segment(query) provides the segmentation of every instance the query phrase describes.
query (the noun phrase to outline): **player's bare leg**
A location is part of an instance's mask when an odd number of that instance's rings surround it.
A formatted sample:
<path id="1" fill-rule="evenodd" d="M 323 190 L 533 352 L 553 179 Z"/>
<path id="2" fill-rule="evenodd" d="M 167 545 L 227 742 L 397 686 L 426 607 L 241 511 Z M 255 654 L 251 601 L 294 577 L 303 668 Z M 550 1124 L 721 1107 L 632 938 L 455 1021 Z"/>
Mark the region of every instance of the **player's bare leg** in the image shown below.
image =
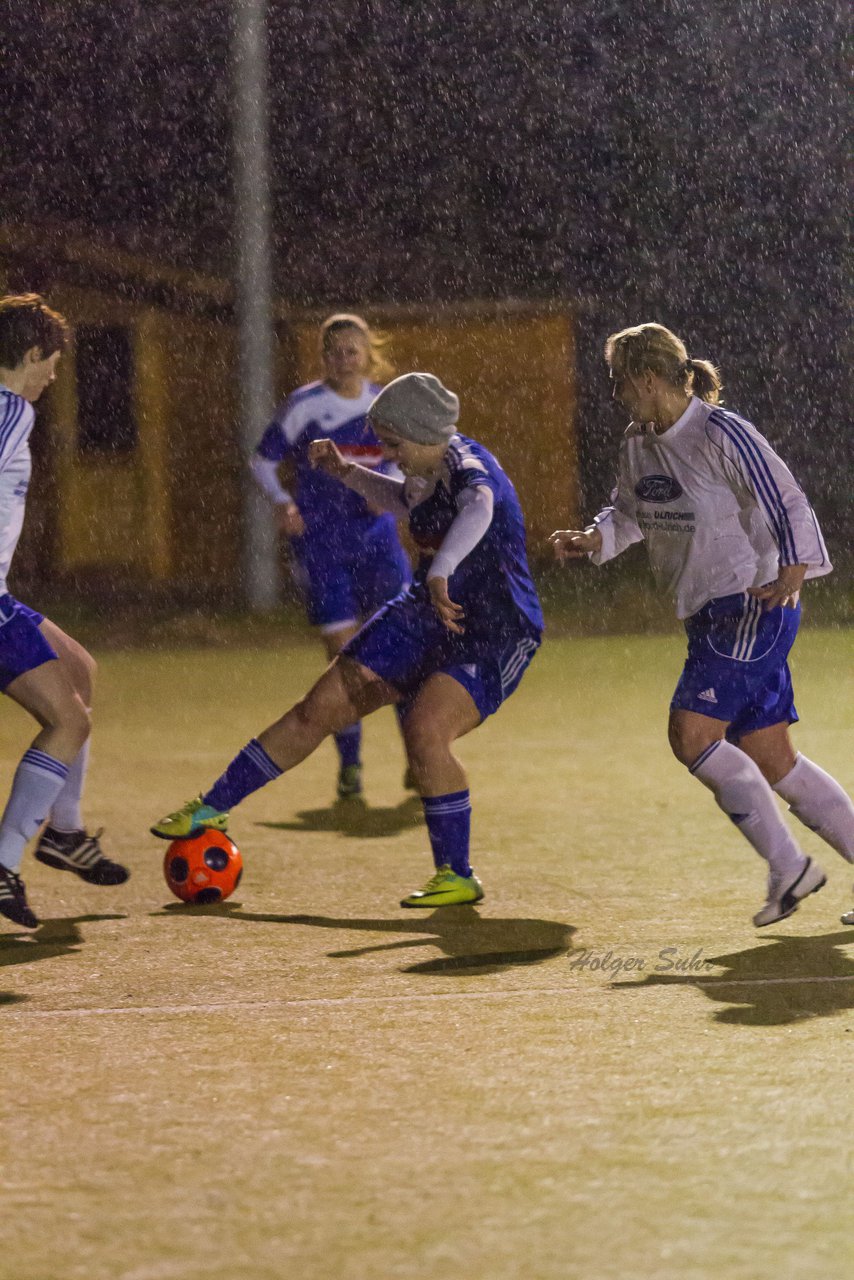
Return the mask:
<path id="1" fill-rule="evenodd" d="M 339 656 L 303 698 L 259 736 L 248 743 L 208 791 L 190 801 L 152 826 L 151 831 L 158 837 L 171 840 L 190 837 L 205 829 L 227 830 L 230 809 L 250 794 L 296 766 L 316 749 L 325 738 L 383 706 L 398 701 L 399 694 L 371 671 L 346 656 Z"/>
<path id="2" fill-rule="evenodd" d="M 384 706 L 393 704 L 399 700 L 399 694 L 371 671 L 345 655 L 335 660 L 303 699 L 259 735 L 258 740 L 282 772 L 293 768 L 314 751 L 324 739 Z"/>
<path id="3" fill-rule="evenodd" d="M 27 711 L 41 727 L 28 751 L 24 754 L 16 771 L 11 792 L 0 823 L 0 914 L 28 928 L 35 928 L 39 921 L 27 903 L 25 888 L 19 870 L 26 844 L 38 831 L 55 798 L 67 779 L 69 767 L 88 737 L 89 721 L 87 712 L 58 661 L 51 659 L 11 680 L 5 691 L 10 698 Z"/>
<path id="4" fill-rule="evenodd" d="M 67 765 L 73 761 L 89 736 L 90 724 L 87 708 L 73 686 L 63 665 L 58 661 L 49 661 L 19 676 L 8 685 L 5 692 L 15 702 L 29 712 L 41 727 L 41 731 L 33 741 L 32 748 L 43 752 Z"/>
<path id="5" fill-rule="evenodd" d="M 773 787 L 791 771 L 795 764 L 797 754 L 791 741 L 788 725 L 783 723 L 743 734 L 736 745 L 756 763 L 768 783 Z"/>
<path id="6" fill-rule="evenodd" d="M 361 724 L 358 720 L 334 733 L 336 747 L 339 758 L 339 766 L 337 780 L 337 795 L 339 799 L 350 799 L 360 797 L 362 792 L 361 739 Z M 322 639 L 328 660 L 332 662 L 352 637 L 357 633 L 359 626 L 358 622 L 352 621 L 332 630 L 322 630 Z"/>
<path id="7" fill-rule="evenodd" d="M 40 625 L 39 629 L 56 652 L 61 666 L 65 672 L 73 688 L 86 708 L 91 710 L 93 696 L 95 676 L 97 668 L 95 660 L 81 644 L 68 635 L 49 619 L 44 618 Z"/>
<path id="8" fill-rule="evenodd" d="M 40 837 L 35 852 L 36 859 L 55 869 L 72 872 L 88 883 L 99 885 L 116 885 L 126 882 L 130 874 L 127 868 L 105 857 L 100 843 L 101 831 L 90 835 L 85 826 L 81 811 L 81 802 L 89 758 L 89 740 L 88 736 L 69 765 L 67 778 L 52 804 L 47 824 Z M 92 707 L 96 662 L 85 648 L 48 619 L 44 619 L 39 628 L 58 656 L 59 664 L 88 718 Z"/>
<path id="9" fill-rule="evenodd" d="M 470 694 L 452 677 L 440 673 L 431 677 L 420 690 L 407 715 L 403 728 L 408 759 L 422 797 L 433 797 L 467 788 L 468 782 L 463 766 L 452 750 L 452 743 L 481 724 L 481 716 Z"/>

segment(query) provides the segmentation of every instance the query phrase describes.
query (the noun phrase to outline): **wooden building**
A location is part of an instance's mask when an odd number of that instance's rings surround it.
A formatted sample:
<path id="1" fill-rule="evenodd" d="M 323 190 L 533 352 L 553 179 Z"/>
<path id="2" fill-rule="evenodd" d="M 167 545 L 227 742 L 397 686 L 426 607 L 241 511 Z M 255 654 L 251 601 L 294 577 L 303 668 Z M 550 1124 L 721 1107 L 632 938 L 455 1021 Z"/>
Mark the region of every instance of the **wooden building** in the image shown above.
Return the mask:
<path id="1" fill-rule="evenodd" d="M 68 317 L 74 327 L 74 345 L 40 407 L 33 437 L 34 476 L 27 522 L 13 578 L 48 583 L 96 575 L 132 586 L 233 597 L 239 593 L 241 515 L 245 476 L 237 424 L 236 333 L 228 283 L 40 230 L 0 227 L 0 287 L 5 291 L 37 290 Z M 389 355 L 398 372 L 421 368 L 435 373 L 461 396 L 461 429 L 491 447 L 516 484 L 527 518 L 532 556 L 545 555 L 547 534 L 577 516 L 578 478 L 575 420 L 573 317 L 565 307 L 516 301 L 364 307 L 342 299 L 342 309 L 358 309 L 390 336 Z M 319 375 L 316 327 L 326 313 L 292 309 L 284 299 L 277 309 L 277 384 L 281 394 Z"/>

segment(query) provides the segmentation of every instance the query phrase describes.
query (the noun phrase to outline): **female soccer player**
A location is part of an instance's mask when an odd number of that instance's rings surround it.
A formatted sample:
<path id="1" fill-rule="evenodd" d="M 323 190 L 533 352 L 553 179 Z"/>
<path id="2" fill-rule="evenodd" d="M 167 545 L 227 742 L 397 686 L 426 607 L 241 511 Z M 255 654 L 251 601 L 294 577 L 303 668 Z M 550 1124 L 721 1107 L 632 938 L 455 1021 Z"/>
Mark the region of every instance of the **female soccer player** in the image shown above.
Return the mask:
<path id="1" fill-rule="evenodd" d="M 454 741 L 479 725 L 514 691 L 540 643 L 543 619 L 526 558 L 524 522 L 514 487 L 491 454 L 480 444 L 456 433 L 459 399 L 431 374 L 409 373 L 392 381 L 373 401 L 369 415 L 385 458 L 400 467 L 402 481 L 348 461 L 328 438 L 312 442 L 310 462 L 374 505 L 407 520 L 422 557 L 412 585 L 378 611 L 343 649 L 305 698 L 242 750 L 211 789 L 152 827 L 153 834 L 166 839 L 188 837 L 208 827 L 225 830 L 230 807 L 306 758 L 327 735 L 386 704 L 399 704 L 408 759 L 422 797 L 436 871 L 424 888 L 403 898 L 402 906 L 427 908 L 478 901 L 484 893 L 469 864 L 470 801 L 466 774 L 451 748 Z"/>
<path id="2" fill-rule="evenodd" d="M 328 658 L 332 659 L 354 635 L 360 623 L 410 581 L 410 565 L 397 536 L 395 516 L 378 511 L 360 495 L 336 483 L 328 474 L 310 466 L 309 443 L 316 437 L 333 440 L 344 458 L 374 469 L 383 466 L 380 446 L 366 419 L 367 409 L 381 387 L 372 379 L 390 374 L 377 339 L 361 316 L 338 313 L 328 318 L 319 329 L 324 379 L 300 388 L 282 403 L 264 434 L 251 461 L 252 474 L 277 509 L 279 530 L 290 539 L 299 581 L 305 596 L 309 621 L 319 628 Z M 361 794 L 361 725 L 344 726 L 334 736 L 340 759 L 337 788 L 341 799 Z M 296 498 L 282 487 L 278 467 L 286 457 L 296 464 Z"/>
<path id="3" fill-rule="evenodd" d="M 102 855 L 98 835 L 88 836 L 79 811 L 88 758 L 89 719 L 95 663 L 83 648 L 43 616 L 14 599 L 7 591 L 6 579 L 22 527 L 31 467 L 29 440 L 34 421 L 33 404 L 52 381 L 66 342 L 67 326 L 63 316 L 47 307 L 37 294 L 0 298 L 0 663 L 0 689 L 32 715 L 42 728 L 19 763 L 0 827 L 0 913 L 19 925 L 33 929 L 40 923 L 28 903 L 19 870 L 25 846 L 48 818 L 34 857 L 49 866 L 73 872 L 91 884 L 120 884 L 128 879 L 129 871 Z"/>
<path id="4" fill-rule="evenodd" d="M 816 518 L 801 488 L 765 439 L 749 422 L 719 407 L 720 377 L 709 361 L 690 359 L 681 340 L 659 324 L 644 324 L 609 336 L 605 349 L 615 398 L 632 417 L 620 450 L 619 477 L 611 504 L 584 530 L 557 531 L 550 536 L 559 560 L 586 555 L 596 564 L 603 563 L 644 538 L 656 582 L 671 592 L 688 635 L 688 656 L 670 707 L 669 738 L 674 755 L 713 793 L 718 804 L 769 865 L 768 895 L 753 924 L 766 926 L 793 914 L 802 899 L 825 884 L 824 872 L 801 852 L 778 811 L 773 792 L 783 797 L 797 817 L 849 861 L 854 861 L 854 805 L 836 781 L 792 747 L 788 726 L 797 719 L 787 658 L 799 627 L 801 582 L 830 572 L 831 567 Z"/>

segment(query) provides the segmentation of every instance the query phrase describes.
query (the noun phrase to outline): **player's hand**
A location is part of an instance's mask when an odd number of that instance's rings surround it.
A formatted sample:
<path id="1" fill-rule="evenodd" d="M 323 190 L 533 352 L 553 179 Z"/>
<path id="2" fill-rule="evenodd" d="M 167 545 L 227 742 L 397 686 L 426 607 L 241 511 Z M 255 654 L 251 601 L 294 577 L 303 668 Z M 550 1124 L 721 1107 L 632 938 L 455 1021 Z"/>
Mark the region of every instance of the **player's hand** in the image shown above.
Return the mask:
<path id="1" fill-rule="evenodd" d="M 289 538 L 301 537 L 305 530 L 305 524 L 296 503 L 292 502 L 280 504 L 276 509 L 276 517 L 278 532 Z"/>
<path id="2" fill-rule="evenodd" d="M 549 536 L 549 541 L 553 548 L 557 561 L 562 563 L 569 559 L 577 559 L 600 550 L 602 546 L 602 535 L 599 529 L 593 525 L 584 530 L 563 530 L 554 532 Z"/>
<path id="3" fill-rule="evenodd" d="M 762 601 L 764 610 L 769 610 L 779 606 L 793 608 L 797 606 L 800 591 L 806 572 L 807 565 L 782 566 L 775 581 L 757 588 L 750 588 L 747 593 Z"/>
<path id="4" fill-rule="evenodd" d="M 346 461 L 333 441 L 329 439 L 316 439 L 309 442 L 308 453 L 308 459 L 311 466 L 324 471 L 341 480 L 351 468 L 353 464 Z"/>
<path id="5" fill-rule="evenodd" d="M 437 577 L 427 579 L 427 586 L 434 609 L 447 629 L 457 634 L 464 634 L 464 628 L 461 624 L 464 620 L 464 612 L 461 606 L 453 602 L 448 595 L 447 578 Z"/>

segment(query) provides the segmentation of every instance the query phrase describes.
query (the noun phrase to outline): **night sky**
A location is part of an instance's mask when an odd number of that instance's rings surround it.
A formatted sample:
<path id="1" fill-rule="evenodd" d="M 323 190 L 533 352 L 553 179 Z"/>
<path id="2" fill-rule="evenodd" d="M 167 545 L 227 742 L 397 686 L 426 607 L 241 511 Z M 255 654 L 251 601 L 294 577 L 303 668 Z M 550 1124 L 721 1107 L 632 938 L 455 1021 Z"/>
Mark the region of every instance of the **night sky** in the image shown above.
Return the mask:
<path id="1" fill-rule="evenodd" d="M 821 484 L 824 522 L 838 525 L 848 487 L 840 478 L 852 459 L 844 426 L 846 103 L 843 46 L 847 6 L 832 0 L 743 0 L 700 6 L 680 0 L 568 3 L 544 0 L 289 3 L 270 0 L 269 18 L 276 283 L 291 303 L 367 306 L 372 300 L 417 301 L 477 297 L 556 297 L 582 303 L 580 358 L 582 415 L 601 416 L 604 336 L 625 324 L 655 319 L 675 327 L 692 351 L 722 364 L 729 406 L 758 422 L 811 485 Z M 24 8 L 3 3 L 5 97 L 2 118 L 6 157 L 2 221 L 35 225 L 58 226 L 173 262 L 230 272 L 229 4 L 122 0 L 33 1 Z M 585 446 L 591 471 L 614 447 L 590 434 Z"/>

